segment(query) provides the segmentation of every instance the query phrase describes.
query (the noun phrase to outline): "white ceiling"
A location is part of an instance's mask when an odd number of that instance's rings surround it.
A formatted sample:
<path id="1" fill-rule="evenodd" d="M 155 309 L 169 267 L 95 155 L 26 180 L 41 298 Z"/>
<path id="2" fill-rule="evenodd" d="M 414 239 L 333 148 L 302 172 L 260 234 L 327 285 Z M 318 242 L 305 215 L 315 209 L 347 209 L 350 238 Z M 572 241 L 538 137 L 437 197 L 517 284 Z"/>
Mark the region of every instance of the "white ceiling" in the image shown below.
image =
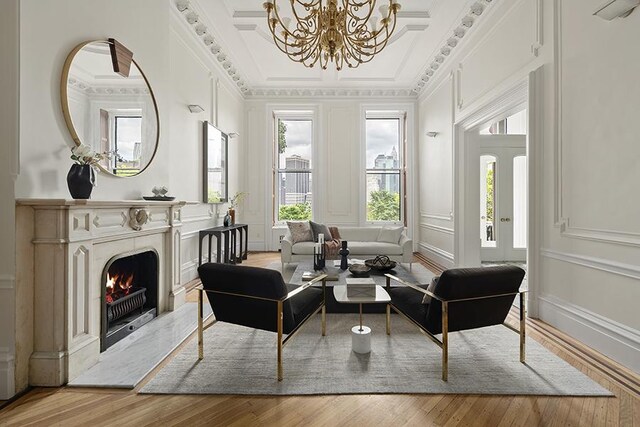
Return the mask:
<path id="1" fill-rule="evenodd" d="M 266 21 L 266 13 L 262 6 L 263 0 L 190 0 L 198 5 L 200 10 L 214 28 L 209 30 L 220 44 L 233 66 L 251 88 L 413 88 L 443 46 L 464 17 L 469 14 L 469 8 L 479 1 L 471 0 L 398 0 L 402 7 L 392 42 L 370 62 L 356 68 L 337 71 L 331 63 L 327 70 L 321 70 L 319 66 L 308 68 L 291 60 L 278 50 L 271 38 Z M 280 8 L 288 7 L 288 0 L 280 0 Z M 379 5 L 387 2 L 378 1 Z"/>

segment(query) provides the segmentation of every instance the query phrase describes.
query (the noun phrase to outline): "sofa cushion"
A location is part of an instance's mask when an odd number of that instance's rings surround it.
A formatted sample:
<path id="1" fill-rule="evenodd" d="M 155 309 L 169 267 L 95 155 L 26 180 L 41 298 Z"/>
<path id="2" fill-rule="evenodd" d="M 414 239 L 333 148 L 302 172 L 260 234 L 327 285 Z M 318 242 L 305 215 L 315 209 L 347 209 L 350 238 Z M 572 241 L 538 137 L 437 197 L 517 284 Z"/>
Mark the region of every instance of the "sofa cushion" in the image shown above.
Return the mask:
<path id="1" fill-rule="evenodd" d="M 296 243 L 292 245 L 292 252 L 293 254 L 302 255 L 313 255 L 314 253 L 314 249 L 315 243 L 313 242 L 299 242 L 301 243 Z"/>
<path id="2" fill-rule="evenodd" d="M 402 234 L 404 227 L 400 226 L 394 227 L 386 226 L 381 228 L 379 233 L 377 237 L 377 242 L 383 242 L 395 244 L 398 244 Z"/>
<path id="3" fill-rule="evenodd" d="M 345 241 L 364 242 L 373 242 L 377 241 L 377 237 L 379 234 L 381 227 L 344 227 L 340 226 L 339 229 L 341 240 Z"/>
<path id="4" fill-rule="evenodd" d="M 348 247 L 351 255 L 402 255 L 402 248 L 397 244 L 378 242 L 349 242 Z"/>
<path id="5" fill-rule="evenodd" d="M 333 240 L 332 234 L 330 230 L 326 225 L 318 223 L 311 221 L 309 221 L 313 236 L 313 241 L 317 243 L 319 234 L 323 234 L 326 242 Z"/>
<path id="6" fill-rule="evenodd" d="M 295 244 L 299 242 L 313 242 L 313 234 L 310 226 L 309 221 L 287 221 L 287 225 L 289 229 L 291 235 L 292 243 Z"/>

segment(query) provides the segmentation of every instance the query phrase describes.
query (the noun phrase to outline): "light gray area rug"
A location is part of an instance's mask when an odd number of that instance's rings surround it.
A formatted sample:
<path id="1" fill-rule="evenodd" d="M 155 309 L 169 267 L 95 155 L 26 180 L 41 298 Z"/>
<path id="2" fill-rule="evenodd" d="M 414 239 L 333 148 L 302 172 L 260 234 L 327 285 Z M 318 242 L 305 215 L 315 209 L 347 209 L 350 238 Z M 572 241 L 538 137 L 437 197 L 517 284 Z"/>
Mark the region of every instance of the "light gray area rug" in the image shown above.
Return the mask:
<path id="1" fill-rule="evenodd" d="M 385 335 L 385 316 L 381 314 L 365 314 L 364 323 L 372 328 L 372 353 L 360 356 L 351 350 L 350 328 L 357 324 L 357 314 L 327 314 L 327 336 L 321 337 L 319 315 L 309 321 L 285 347 L 283 357 L 284 379 L 281 383 L 276 380 L 276 334 L 224 323 L 215 324 L 205 332 L 205 359 L 198 361 L 196 339 L 192 341 L 139 392 L 145 394 L 199 394 L 286 395 L 404 393 L 429 394 L 544 395 L 579 396 L 611 396 L 610 392 L 532 340 L 527 340 L 527 364 L 519 363 L 519 336 L 503 326 L 492 327 L 450 334 L 449 382 L 441 381 L 441 350 L 399 315 L 392 315 L 392 336 Z"/>

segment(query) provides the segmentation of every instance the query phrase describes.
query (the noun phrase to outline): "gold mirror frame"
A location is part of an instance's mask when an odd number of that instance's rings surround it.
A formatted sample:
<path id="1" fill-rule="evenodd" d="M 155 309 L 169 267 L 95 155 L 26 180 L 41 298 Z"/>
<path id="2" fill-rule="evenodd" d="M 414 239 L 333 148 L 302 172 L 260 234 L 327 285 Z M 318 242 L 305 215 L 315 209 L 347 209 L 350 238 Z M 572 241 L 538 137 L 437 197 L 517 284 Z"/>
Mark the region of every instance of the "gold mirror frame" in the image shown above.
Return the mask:
<path id="1" fill-rule="evenodd" d="M 76 46 L 68 55 L 65 61 L 62 72 L 60 90 L 61 105 L 65 122 L 68 129 L 76 146 L 78 146 L 82 144 L 74 126 L 69 109 L 68 96 L 68 83 L 70 67 L 75 57 L 80 50 L 86 46 L 93 43 L 103 43 L 107 45 L 112 43 L 108 40 L 97 39 L 83 42 Z M 134 175 L 128 176 L 120 176 L 115 174 L 101 165 L 97 164 L 98 168 L 102 171 L 112 176 L 120 178 L 133 177 L 138 176 L 147 169 L 154 159 L 158 149 L 160 133 L 160 124 L 159 113 L 156 99 L 152 88 L 143 70 L 134 59 L 131 60 L 135 65 L 142 76 L 148 88 L 153 103 L 157 126 L 155 145 L 153 152 L 147 164 L 139 172 Z"/>

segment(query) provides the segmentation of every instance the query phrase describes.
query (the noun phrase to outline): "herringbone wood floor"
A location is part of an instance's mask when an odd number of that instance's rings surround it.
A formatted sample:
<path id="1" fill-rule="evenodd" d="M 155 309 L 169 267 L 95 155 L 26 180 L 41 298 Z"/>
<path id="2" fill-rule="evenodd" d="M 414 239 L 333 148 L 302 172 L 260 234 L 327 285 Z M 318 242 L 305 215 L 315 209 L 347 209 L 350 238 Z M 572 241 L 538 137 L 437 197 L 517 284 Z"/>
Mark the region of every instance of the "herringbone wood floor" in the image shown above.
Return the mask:
<path id="1" fill-rule="evenodd" d="M 29 425 L 92 426 L 205 425 L 266 426 L 270 425 L 359 426 L 415 425 L 522 426 L 550 425 L 565 426 L 640 426 L 640 378 L 636 375 L 542 322 L 532 320 L 528 322 L 530 336 L 614 393 L 615 398 L 590 398 L 518 396 L 436 395 L 376 395 L 276 397 L 224 396 L 163 396 L 139 395 L 134 391 L 67 388 L 35 388 L 0 410 L 0 426 Z M 279 259 L 278 253 L 251 253 L 249 259 L 249 265 L 264 266 Z M 418 260 L 434 270 L 438 268 L 418 255 Z"/>

